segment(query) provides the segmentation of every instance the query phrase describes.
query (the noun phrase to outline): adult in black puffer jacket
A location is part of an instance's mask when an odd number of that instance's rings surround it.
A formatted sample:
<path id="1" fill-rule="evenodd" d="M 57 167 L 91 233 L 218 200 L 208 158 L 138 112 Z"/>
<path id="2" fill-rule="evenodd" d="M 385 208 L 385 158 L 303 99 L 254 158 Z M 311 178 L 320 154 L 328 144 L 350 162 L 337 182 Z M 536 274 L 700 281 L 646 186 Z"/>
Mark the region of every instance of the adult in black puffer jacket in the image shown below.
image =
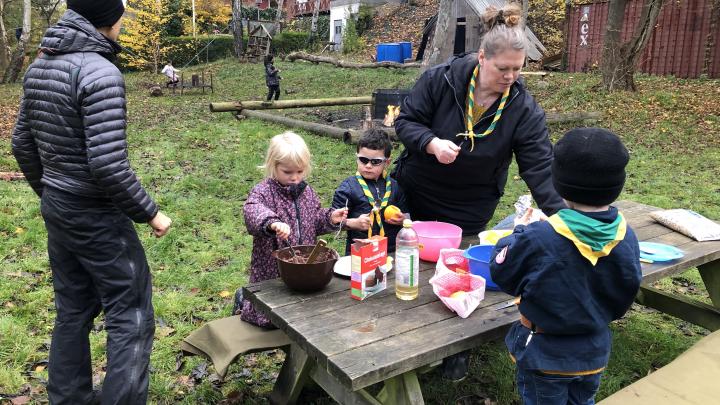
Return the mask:
<path id="1" fill-rule="evenodd" d="M 515 23 L 520 19 L 508 10 L 486 16 L 486 33 L 479 53 L 462 55 L 425 71 L 401 106 L 401 112 L 395 123 L 396 133 L 406 148 L 398 160 L 394 176 L 406 192 L 411 215 L 414 220 L 437 220 L 453 223 L 461 227 L 465 235 L 472 235 L 484 230 L 503 194 L 513 153 L 516 158 L 521 176 L 529 187 L 540 208 L 548 215 L 565 206 L 552 185 L 550 174 L 553 147 L 548 136 L 544 112 L 518 79 L 525 57 L 525 38 Z M 455 135 L 468 132 L 467 119 L 469 86 L 475 67 L 478 67 L 474 96 L 473 132 L 479 136 L 488 130 L 502 101 L 504 91 L 509 88 L 509 93 L 500 117 L 489 135 L 474 138 L 474 146 L 470 139 Z"/>
<path id="2" fill-rule="evenodd" d="M 144 252 L 131 220 L 149 223 L 157 236 L 165 235 L 170 225 L 170 219 L 163 215 L 138 181 L 127 160 L 125 91 L 123 77 L 111 61 L 120 49 L 116 42 L 124 7 L 121 0 L 114 0 L 100 3 L 89 0 L 68 0 L 68 10 L 56 25 L 48 29 L 41 43 L 41 55 L 29 66 L 24 79 L 24 94 L 12 140 L 13 153 L 32 188 L 41 198 L 41 210 L 48 233 L 48 246 L 57 313 L 50 352 L 48 393 L 51 404 L 89 403 L 93 400 L 89 334 L 95 317 L 104 310 L 107 335 L 107 370 L 102 390 L 102 404 L 144 404 L 147 399 L 149 357 L 154 333 L 150 272 Z"/>

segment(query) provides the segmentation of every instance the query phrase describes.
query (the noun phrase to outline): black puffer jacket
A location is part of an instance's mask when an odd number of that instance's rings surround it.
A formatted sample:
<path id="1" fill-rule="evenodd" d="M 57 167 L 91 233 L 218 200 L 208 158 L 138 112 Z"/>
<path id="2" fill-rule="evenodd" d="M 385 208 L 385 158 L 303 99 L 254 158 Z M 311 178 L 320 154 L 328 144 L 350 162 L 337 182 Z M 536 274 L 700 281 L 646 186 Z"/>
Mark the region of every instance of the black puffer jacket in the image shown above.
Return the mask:
<path id="1" fill-rule="evenodd" d="M 44 187 L 52 187 L 71 194 L 90 198 L 109 199 L 130 218 L 137 222 L 149 222 L 159 210 L 141 185 L 128 162 L 126 135 L 126 105 L 124 79 L 117 67 L 111 62 L 120 49 L 119 45 L 102 35 L 85 18 L 69 9 L 56 25 L 48 29 L 41 43 L 42 54 L 29 66 L 24 78 L 24 94 L 12 140 L 12 150 L 26 178 L 36 193 L 40 196 Z"/>
<path id="2" fill-rule="evenodd" d="M 396 133 L 406 148 L 399 160 L 395 177 L 405 190 L 409 200 L 419 204 L 412 194 L 415 188 L 426 200 L 434 196 L 440 200 L 430 208 L 433 212 L 427 216 L 456 223 L 464 228 L 475 229 L 482 220 L 475 220 L 473 216 L 489 219 L 505 189 L 511 157 L 514 153 L 522 177 L 529 187 L 540 208 L 550 215 L 565 205 L 551 183 L 552 145 L 549 138 L 543 110 L 520 82 L 513 84 L 501 118 L 490 136 L 475 139 L 474 151 L 470 152 L 470 141 L 465 141 L 455 162 L 448 165 L 438 163 L 435 157 L 424 150 L 434 136 L 460 144 L 464 138 L 457 138 L 456 134 L 465 132 L 465 111 L 469 79 L 478 62 L 477 54 L 473 53 L 451 59 L 424 72 L 402 104 L 400 114 L 395 123 Z M 499 99 L 484 114 L 473 130 L 477 135 L 488 128 L 499 105 Z M 478 212 L 459 217 L 452 202 L 462 202 L 471 205 L 476 200 L 478 209 L 491 212 Z"/>

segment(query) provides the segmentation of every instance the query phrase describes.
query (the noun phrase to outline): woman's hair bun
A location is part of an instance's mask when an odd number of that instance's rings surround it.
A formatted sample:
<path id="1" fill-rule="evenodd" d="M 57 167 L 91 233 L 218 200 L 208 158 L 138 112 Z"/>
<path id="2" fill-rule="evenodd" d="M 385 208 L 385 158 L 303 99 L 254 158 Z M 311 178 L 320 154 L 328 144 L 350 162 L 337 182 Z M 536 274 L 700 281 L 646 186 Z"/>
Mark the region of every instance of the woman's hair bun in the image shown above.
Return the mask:
<path id="1" fill-rule="evenodd" d="M 493 6 L 487 8 L 483 15 L 483 20 L 486 30 L 488 31 L 499 25 L 505 25 L 512 28 L 519 25 L 521 21 L 521 9 L 515 5 L 508 5 L 500 9 L 498 9 Z"/>

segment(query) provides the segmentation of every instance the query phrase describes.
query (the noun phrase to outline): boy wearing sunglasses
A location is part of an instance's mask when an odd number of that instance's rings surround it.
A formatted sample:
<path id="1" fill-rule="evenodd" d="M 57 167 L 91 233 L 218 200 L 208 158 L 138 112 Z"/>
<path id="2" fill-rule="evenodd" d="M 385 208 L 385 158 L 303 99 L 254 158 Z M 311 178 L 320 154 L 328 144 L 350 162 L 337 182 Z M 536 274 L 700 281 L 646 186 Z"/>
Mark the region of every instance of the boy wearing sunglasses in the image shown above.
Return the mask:
<path id="1" fill-rule="evenodd" d="M 356 162 L 357 168 L 355 175 L 346 178 L 335 191 L 332 208 L 342 208 L 348 206 L 348 215 L 344 227 L 347 231 L 346 255 L 350 255 L 350 246 L 354 239 L 362 239 L 367 238 L 370 230 L 372 235 L 380 235 L 388 237 L 388 251 L 392 253 L 395 249 L 395 238 L 402 226 L 403 215 L 390 215 L 385 219 L 385 209 L 391 205 L 398 207 L 402 213 L 407 211 L 404 194 L 396 181 L 389 176 L 387 170 L 391 160 L 392 144 L 386 132 L 375 129 L 371 129 L 364 132 L 357 144 Z"/>

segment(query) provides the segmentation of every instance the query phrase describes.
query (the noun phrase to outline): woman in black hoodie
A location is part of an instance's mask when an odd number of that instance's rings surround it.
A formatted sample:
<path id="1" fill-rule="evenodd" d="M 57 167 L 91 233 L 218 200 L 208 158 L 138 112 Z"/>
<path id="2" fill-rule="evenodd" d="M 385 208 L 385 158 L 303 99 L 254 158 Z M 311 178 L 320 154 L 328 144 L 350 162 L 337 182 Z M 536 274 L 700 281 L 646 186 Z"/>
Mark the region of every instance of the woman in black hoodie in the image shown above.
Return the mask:
<path id="1" fill-rule="evenodd" d="M 522 176 L 542 210 L 549 215 L 565 206 L 551 184 L 550 169 L 552 153 L 544 112 L 518 78 L 526 56 L 526 38 L 520 27 L 520 10 L 512 5 L 500 10 L 488 9 L 484 17 L 486 29 L 479 52 L 455 57 L 424 72 L 402 105 L 395 127 L 398 136 L 406 148 L 398 160 L 394 176 L 407 193 L 409 208 L 413 219 L 446 221 L 460 226 L 465 235 L 475 235 L 486 228 L 504 191 L 511 159 L 514 153 Z"/>
<path id="2" fill-rule="evenodd" d="M 406 148 L 397 161 L 393 176 L 405 191 L 409 211 L 414 220 L 434 220 L 452 223 L 462 227 L 464 235 L 475 235 L 484 229 L 490 220 L 504 191 L 511 159 L 514 153 L 522 177 L 542 210 L 549 216 L 565 206 L 553 187 L 551 178 L 552 145 L 549 139 L 544 112 L 518 78 L 525 61 L 527 41 L 520 24 L 521 10 L 515 6 L 507 6 L 500 11 L 489 7 L 483 18 L 485 31 L 479 52 L 458 56 L 425 71 L 402 104 L 400 114 L 395 123 L 396 133 Z M 443 377 L 456 381 L 465 378 L 469 363 L 469 350 L 446 358 L 443 367 Z"/>

